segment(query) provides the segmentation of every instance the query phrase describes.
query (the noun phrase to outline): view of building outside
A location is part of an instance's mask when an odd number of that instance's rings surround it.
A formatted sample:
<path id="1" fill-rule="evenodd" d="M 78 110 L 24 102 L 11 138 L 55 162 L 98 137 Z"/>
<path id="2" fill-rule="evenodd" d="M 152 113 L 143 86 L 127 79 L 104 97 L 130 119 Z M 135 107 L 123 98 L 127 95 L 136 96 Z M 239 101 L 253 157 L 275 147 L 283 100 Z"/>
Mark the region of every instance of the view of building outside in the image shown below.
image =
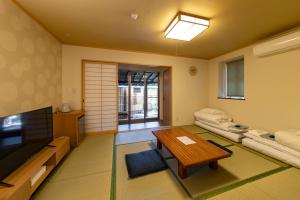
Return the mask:
<path id="1" fill-rule="evenodd" d="M 120 85 L 118 86 L 119 96 L 118 102 L 119 112 L 119 120 L 128 120 L 128 114 L 129 110 L 128 101 L 128 85 Z"/>
<path id="2" fill-rule="evenodd" d="M 159 116 L 159 83 L 159 72 L 137 71 L 119 70 L 118 90 L 119 94 L 118 96 L 119 116 L 119 121 L 125 122 L 129 120 L 157 119 Z"/>
<path id="3" fill-rule="evenodd" d="M 132 86 L 131 95 L 131 119 L 143 119 L 144 117 L 144 86 Z M 152 84 L 147 85 L 147 111 L 146 118 L 157 118 L 158 116 L 158 83 L 154 83 Z M 125 86 L 119 85 L 119 119 L 122 120 L 128 120 L 128 114 L 129 110 L 128 105 L 128 86 Z"/>
<path id="4" fill-rule="evenodd" d="M 154 83 L 152 84 L 148 84 L 147 89 L 147 114 L 146 118 L 158 118 L 158 112 L 159 108 L 158 101 L 158 83 Z"/>
<path id="5" fill-rule="evenodd" d="M 132 86 L 131 101 L 131 119 L 143 119 L 144 117 L 144 86 Z"/>

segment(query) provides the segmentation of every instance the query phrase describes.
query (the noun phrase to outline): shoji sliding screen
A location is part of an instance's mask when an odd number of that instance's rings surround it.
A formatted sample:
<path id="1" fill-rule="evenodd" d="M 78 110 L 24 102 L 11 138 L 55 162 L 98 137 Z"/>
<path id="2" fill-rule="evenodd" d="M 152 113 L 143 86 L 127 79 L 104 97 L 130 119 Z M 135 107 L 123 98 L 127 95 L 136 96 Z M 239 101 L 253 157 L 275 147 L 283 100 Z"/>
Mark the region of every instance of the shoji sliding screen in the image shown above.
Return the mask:
<path id="1" fill-rule="evenodd" d="M 85 112 L 85 133 L 98 133 L 108 131 L 117 131 L 117 65 L 108 63 L 95 62 L 83 61 L 83 105 Z"/>

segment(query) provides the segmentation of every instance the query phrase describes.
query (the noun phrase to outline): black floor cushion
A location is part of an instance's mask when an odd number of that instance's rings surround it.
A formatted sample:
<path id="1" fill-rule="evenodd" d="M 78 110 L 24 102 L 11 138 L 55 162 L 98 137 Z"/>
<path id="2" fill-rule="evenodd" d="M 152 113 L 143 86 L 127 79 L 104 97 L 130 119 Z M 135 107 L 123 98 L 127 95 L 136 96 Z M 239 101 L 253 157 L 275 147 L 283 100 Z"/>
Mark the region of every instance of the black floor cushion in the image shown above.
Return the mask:
<path id="1" fill-rule="evenodd" d="M 130 154 L 126 154 L 125 157 L 128 173 L 130 178 L 132 178 L 144 175 L 163 170 L 168 168 L 167 164 L 165 163 L 164 159 L 158 151 L 157 149 L 153 149 L 155 150 L 150 150 L 137 153 Z"/>

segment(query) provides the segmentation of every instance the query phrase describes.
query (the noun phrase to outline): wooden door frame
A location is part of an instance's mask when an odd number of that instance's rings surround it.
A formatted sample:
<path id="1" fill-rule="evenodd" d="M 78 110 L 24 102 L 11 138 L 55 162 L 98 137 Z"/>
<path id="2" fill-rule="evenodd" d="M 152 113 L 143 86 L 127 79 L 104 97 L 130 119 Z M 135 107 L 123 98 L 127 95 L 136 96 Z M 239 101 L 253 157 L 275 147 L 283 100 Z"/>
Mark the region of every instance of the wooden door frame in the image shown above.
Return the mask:
<path id="1" fill-rule="evenodd" d="M 158 89 L 157 93 L 158 97 L 158 117 L 154 118 L 146 118 L 147 112 L 147 89 L 147 79 L 144 79 L 144 96 L 143 100 L 144 108 L 144 115 L 143 119 L 131 119 L 131 92 L 132 92 L 131 88 L 132 72 L 143 72 L 145 76 L 147 70 L 133 71 L 135 70 L 129 70 L 128 77 L 128 102 L 127 100 L 128 106 L 128 119 L 126 120 L 119 121 L 119 124 L 126 124 L 141 123 L 157 121 L 160 121 L 160 82 L 160 78 L 159 76 L 161 72 L 157 72 L 158 74 Z"/>
<path id="2" fill-rule="evenodd" d="M 150 66 L 156 66 L 152 68 L 155 68 L 162 67 L 167 69 L 165 71 L 169 70 L 170 76 L 169 85 L 170 89 L 170 93 L 171 95 L 169 96 L 170 106 L 169 104 L 170 121 L 168 125 L 171 126 L 173 126 L 173 110 L 172 112 L 173 106 L 173 98 L 172 100 L 173 92 L 173 68 L 172 66 L 162 65 L 148 64 L 144 63 L 144 64 L 137 63 L 119 62 L 118 61 L 118 65 L 122 64 L 133 65 Z M 160 117 L 158 119 L 160 122 L 164 120 L 160 120 Z M 159 103 L 160 104 L 160 101 L 159 99 Z M 162 96 L 161 98 L 163 98 Z M 159 105 L 159 107 L 161 106 Z M 160 112 L 159 115 L 160 116 Z M 150 120 L 151 122 L 151 119 Z"/>
<path id="3" fill-rule="evenodd" d="M 165 71 L 169 71 L 170 78 L 168 82 L 170 91 L 169 99 L 170 105 L 168 106 L 169 112 L 169 123 L 168 125 L 172 127 L 173 125 L 173 97 L 172 99 L 173 93 L 173 72 L 172 67 L 165 67 L 167 68 L 164 72 L 165 74 Z M 163 106 L 163 118 L 162 123 L 165 119 L 165 111 L 164 113 L 165 106 Z M 163 87 L 166 87 L 165 86 L 164 77 L 161 79 L 163 79 Z M 161 90 L 163 90 L 163 97 L 162 97 L 163 99 L 165 94 L 166 95 L 164 91 L 164 88 Z M 163 101 L 164 103 L 164 98 Z M 164 76 L 164 74 L 162 75 Z"/>

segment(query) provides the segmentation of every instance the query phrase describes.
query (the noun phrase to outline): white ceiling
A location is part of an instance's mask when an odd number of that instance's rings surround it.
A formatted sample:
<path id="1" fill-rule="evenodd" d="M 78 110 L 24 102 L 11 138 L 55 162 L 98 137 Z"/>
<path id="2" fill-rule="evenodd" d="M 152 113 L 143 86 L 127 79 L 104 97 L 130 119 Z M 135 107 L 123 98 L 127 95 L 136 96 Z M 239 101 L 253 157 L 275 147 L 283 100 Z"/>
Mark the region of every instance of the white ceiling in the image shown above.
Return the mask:
<path id="1" fill-rule="evenodd" d="M 19 4 L 62 42 L 67 44 L 125 50 L 148 52 L 171 55 L 209 59 L 242 47 L 246 46 L 269 36 L 289 29 L 300 25 L 300 0 L 294 0 L 185 0 L 70 0 L 14 0 Z M 176 41 L 164 38 L 163 32 L 178 11 L 181 11 L 209 18 L 211 25 L 209 29 L 189 42 Z M 137 12 L 140 16 L 137 21 L 132 20 L 129 15 L 133 12 Z"/>

